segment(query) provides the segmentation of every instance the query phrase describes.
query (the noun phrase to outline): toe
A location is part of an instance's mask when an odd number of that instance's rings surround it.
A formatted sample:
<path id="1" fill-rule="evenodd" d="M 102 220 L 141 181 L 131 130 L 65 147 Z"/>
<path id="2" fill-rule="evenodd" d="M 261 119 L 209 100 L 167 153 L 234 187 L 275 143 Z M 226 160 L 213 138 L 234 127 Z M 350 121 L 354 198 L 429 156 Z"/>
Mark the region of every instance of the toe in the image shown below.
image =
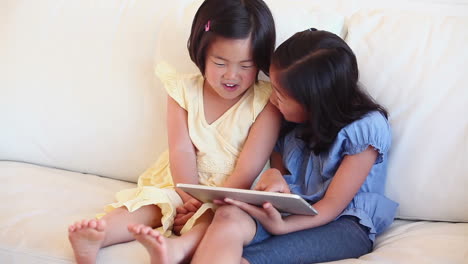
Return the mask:
<path id="1" fill-rule="evenodd" d="M 82 226 L 81 222 L 75 222 L 74 224 L 75 230 L 78 230 L 82 228 Z"/>
<path id="2" fill-rule="evenodd" d="M 162 235 L 158 235 L 156 238 L 156 239 L 161 245 L 164 241 L 164 237 Z"/>
<path id="3" fill-rule="evenodd" d="M 157 237 L 161 234 L 157 231 L 153 229 L 149 232 L 149 236 L 150 234 L 151 236 L 156 238 Z"/>
<path id="4" fill-rule="evenodd" d="M 104 229 L 106 225 L 106 221 L 103 219 L 96 219 L 96 221 L 98 225 L 98 226 L 102 226 Z"/>
<path id="5" fill-rule="evenodd" d="M 139 224 L 135 226 L 134 229 L 134 230 L 136 234 L 141 234 L 142 232 L 142 228 L 143 230 L 144 225 Z"/>
<path id="6" fill-rule="evenodd" d="M 95 229 L 97 226 L 97 222 L 93 219 L 94 220 L 90 220 L 88 223 L 88 227 Z"/>
<path id="7" fill-rule="evenodd" d="M 128 231 L 132 233 L 136 233 L 136 225 L 134 224 L 128 224 L 127 227 Z"/>
<path id="8" fill-rule="evenodd" d="M 150 227 L 146 226 L 142 228 L 142 233 L 146 235 L 148 235 L 153 229 Z"/>
<path id="9" fill-rule="evenodd" d="M 89 223 L 90 222 L 86 219 L 84 219 L 83 221 L 82 219 L 81 225 L 83 228 L 87 228 Z"/>

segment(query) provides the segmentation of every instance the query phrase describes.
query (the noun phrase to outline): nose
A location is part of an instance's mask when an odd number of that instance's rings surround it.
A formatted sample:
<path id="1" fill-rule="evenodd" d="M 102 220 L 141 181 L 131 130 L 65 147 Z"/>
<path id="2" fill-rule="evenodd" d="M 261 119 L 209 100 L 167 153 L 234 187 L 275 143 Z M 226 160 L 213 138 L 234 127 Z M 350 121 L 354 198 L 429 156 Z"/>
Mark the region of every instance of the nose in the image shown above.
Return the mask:
<path id="1" fill-rule="evenodd" d="M 230 67 L 227 67 L 223 77 L 228 80 L 233 80 L 235 79 L 237 75 L 237 71 L 236 67 L 232 66 L 228 66 Z"/>

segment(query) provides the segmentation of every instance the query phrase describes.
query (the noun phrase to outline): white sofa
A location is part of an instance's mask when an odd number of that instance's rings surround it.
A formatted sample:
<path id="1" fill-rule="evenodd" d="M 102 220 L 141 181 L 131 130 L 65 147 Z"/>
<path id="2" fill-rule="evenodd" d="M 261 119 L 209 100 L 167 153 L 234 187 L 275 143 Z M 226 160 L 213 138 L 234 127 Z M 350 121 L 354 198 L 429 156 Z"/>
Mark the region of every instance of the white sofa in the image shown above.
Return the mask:
<path id="1" fill-rule="evenodd" d="M 165 127 L 165 93 L 152 72 L 156 61 L 166 60 L 182 72 L 196 72 L 188 57 L 186 43 L 192 16 L 202 0 L 121 0 L 65 1 L 61 0 L 23 1 L 6 0 L 0 2 L 0 263 L 73 263 L 73 255 L 67 237 L 67 226 L 75 220 L 92 217 L 113 200 L 113 194 L 120 189 L 134 186 L 138 175 L 148 167 L 167 146 Z M 387 195 L 399 203 L 398 220 L 376 240 L 374 251 L 358 259 L 343 260 L 335 263 L 468 263 L 468 156 L 468 85 L 465 79 L 468 75 L 468 0 L 392 1 L 352 0 L 293 1 L 267 0 L 276 19 L 278 34 L 277 45 L 295 31 L 313 27 L 334 31 L 344 37 L 358 57 L 362 85 L 389 110 L 394 138 L 390 156 Z M 150 263 L 143 247 L 135 241 L 102 249 L 97 263 Z"/>

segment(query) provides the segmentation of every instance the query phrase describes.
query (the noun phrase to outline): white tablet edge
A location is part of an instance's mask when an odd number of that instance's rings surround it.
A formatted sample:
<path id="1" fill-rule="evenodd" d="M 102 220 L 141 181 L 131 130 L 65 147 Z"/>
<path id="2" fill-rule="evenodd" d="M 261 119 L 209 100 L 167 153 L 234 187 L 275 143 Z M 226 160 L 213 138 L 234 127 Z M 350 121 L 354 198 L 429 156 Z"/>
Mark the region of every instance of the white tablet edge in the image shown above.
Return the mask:
<path id="1" fill-rule="evenodd" d="M 310 212 L 308 215 L 317 215 L 318 211 L 311 205 L 300 196 L 296 194 L 287 194 L 283 193 L 269 192 L 253 190 L 241 189 L 222 187 L 215 187 L 203 185 L 191 184 L 177 184 L 177 187 L 187 191 L 193 190 L 196 191 L 203 191 L 203 190 L 220 192 L 225 192 L 229 194 L 234 194 L 234 195 L 238 194 L 240 195 L 245 194 L 252 195 L 252 194 L 260 197 L 283 198 L 285 197 L 291 199 L 297 200 L 303 206 L 307 207 Z"/>

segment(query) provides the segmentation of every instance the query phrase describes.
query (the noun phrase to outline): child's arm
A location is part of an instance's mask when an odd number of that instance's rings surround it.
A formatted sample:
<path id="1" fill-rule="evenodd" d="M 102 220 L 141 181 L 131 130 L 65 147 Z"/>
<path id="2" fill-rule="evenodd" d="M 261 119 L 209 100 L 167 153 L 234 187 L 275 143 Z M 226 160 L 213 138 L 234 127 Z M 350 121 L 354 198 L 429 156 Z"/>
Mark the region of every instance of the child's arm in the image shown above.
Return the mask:
<path id="1" fill-rule="evenodd" d="M 335 219 L 347 206 L 356 194 L 368 175 L 378 155 L 377 151 L 373 147 L 369 147 L 364 151 L 355 155 L 345 156 L 328 188 L 323 198 L 313 205 L 320 214 L 314 216 L 292 215 L 282 218 L 279 212 L 268 203 L 264 204 L 263 208 L 259 208 L 248 204 L 228 199 L 225 202 L 236 205 L 260 221 L 265 228 L 271 233 L 277 235 L 284 234 L 292 232 L 316 227 L 327 224 Z"/>
<path id="2" fill-rule="evenodd" d="M 273 192 L 290 193 L 289 187 L 286 181 L 283 176 L 283 175 L 288 173 L 287 169 L 283 165 L 281 154 L 277 152 L 272 152 L 270 159 L 270 164 L 271 168 L 265 171 L 261 176 L 255 187 L 255 190 Z"/>
<path id="3" fill-rule="evenodd" d="M 359 190 L 365 180 L 376 160 L 378 155 L 377 151 L 373 147 L 369 147 L 364 151 L 354 155 L 346 155 L 343 159 L 323 198 L 313 205 L 319 213 L 317 216 L 307 217 L 295 215 L 285 218 L 285 228 L 281 233 L 287 233 L 319 226 L 326 224 L 334 220 L 346 207 L 351 201 Z"/>
<path id="4" fill-rule="evenodd" d="M 168 96 L 167 103 L 167 128 L 169 151 L 170 168 L 174 184 L 183 183 L 198 184 L 198 177 L 197 172 L 195 148 L 189 136 L 186 110 L 179 106 L 175 100 Z M 184 203 L 194 198 L 176 187 L 176 190 L 181 197 Z"/>
<path id="5" fill-rule="evenodd" d="M 281 117 L 279 111 L 269 102 L 258 116 L 251 128 L 248 136 L 237 162 L 234 170 L 223 185 L 226 187 L 248 189 L 265 165 L 271 153 L 278 136 L 279 132 Z"/>

